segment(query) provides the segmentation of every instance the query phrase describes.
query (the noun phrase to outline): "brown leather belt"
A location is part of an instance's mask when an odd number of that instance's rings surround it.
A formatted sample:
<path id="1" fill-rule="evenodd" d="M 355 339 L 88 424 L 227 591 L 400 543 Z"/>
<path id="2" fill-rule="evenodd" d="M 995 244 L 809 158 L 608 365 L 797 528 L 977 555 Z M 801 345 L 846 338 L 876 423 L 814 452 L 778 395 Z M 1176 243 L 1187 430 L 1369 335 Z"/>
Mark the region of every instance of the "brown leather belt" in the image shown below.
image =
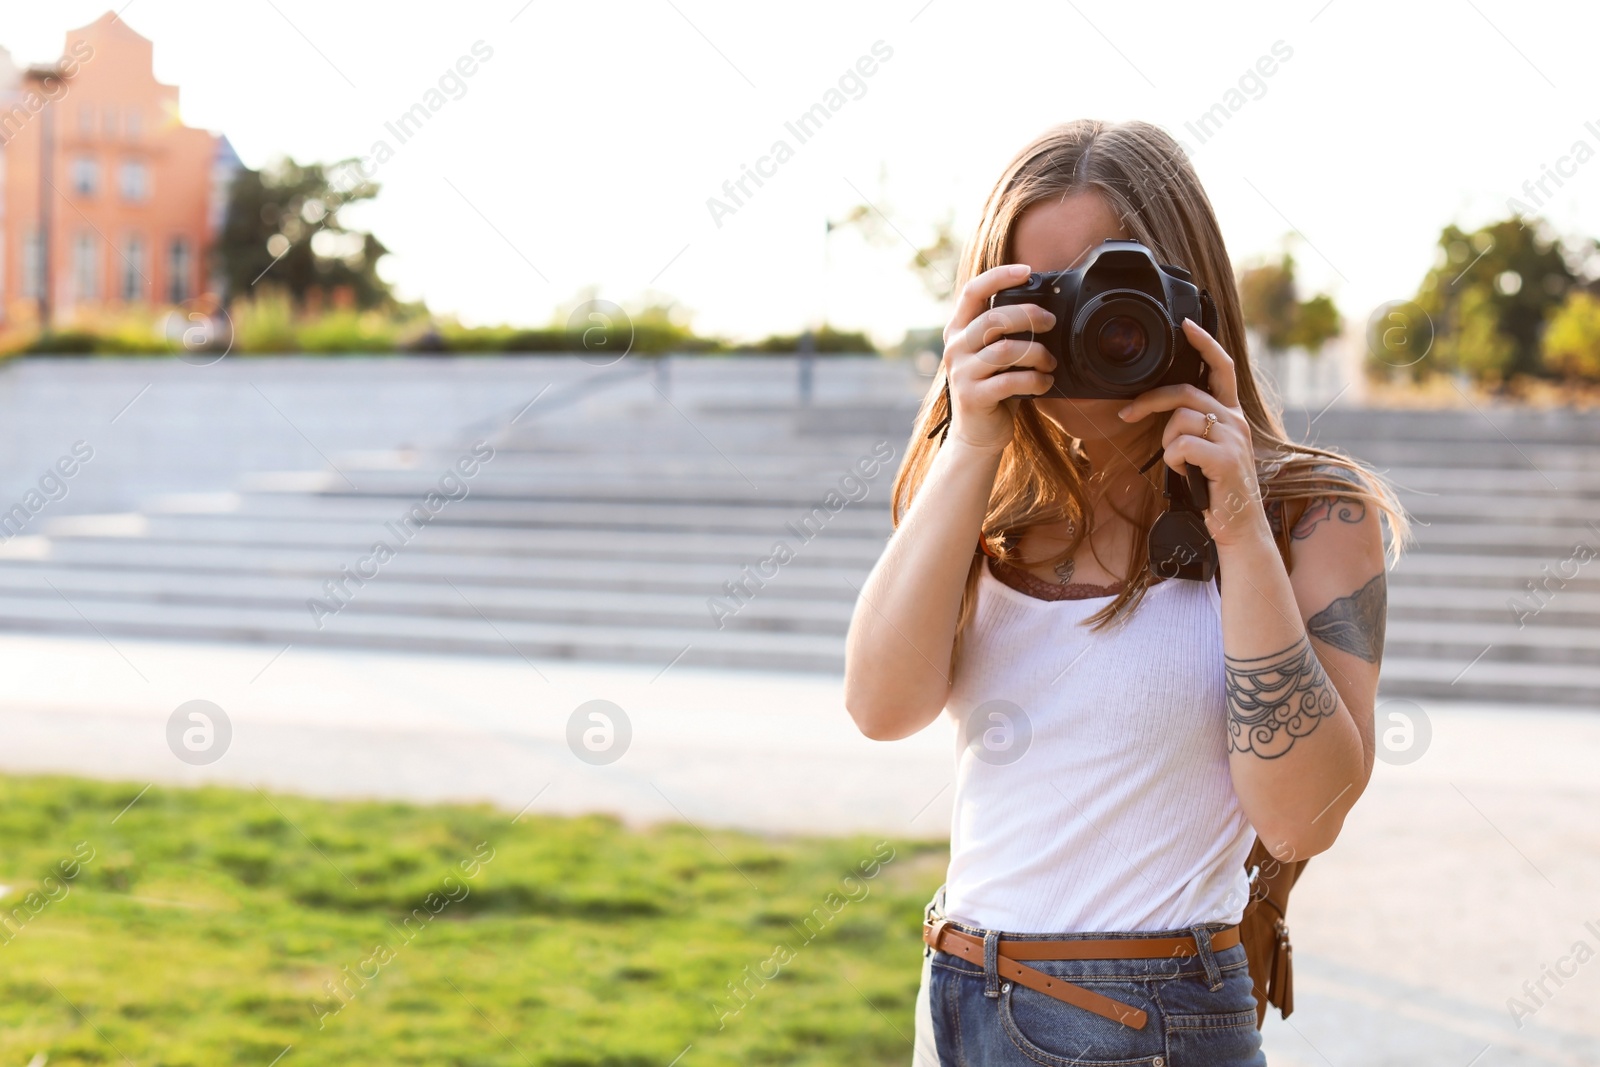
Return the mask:
<path id="1" fill-rule="evenodd" d="M 1142 1029 L 1148 1020 L 1146 1012 L 1023 964 L 1018 960 L 1080 960 L 1181 958 L 1197 956 L 1200 951 L 1193 935 L 1177 937 L 1044 941 L 1000 939 L 997 969 L 1001 977 L 1135 1029 Z M 923 940 L 935 950 L 949 953 L 981 967 L 984 963 L 984 940 L 949 927 L 947 918 L 923 926 Z M 1236 925 L 1212 933 L 1211 948 L 1218 953 L 1240 943 L 1240 928 Z"/>

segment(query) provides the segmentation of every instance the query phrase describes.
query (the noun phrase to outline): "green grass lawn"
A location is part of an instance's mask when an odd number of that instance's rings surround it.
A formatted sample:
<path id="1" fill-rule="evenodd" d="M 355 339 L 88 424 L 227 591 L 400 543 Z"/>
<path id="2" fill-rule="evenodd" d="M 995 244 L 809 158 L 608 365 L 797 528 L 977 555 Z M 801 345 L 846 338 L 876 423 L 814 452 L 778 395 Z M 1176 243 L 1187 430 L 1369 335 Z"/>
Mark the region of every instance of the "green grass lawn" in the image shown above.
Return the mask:
<path id="1" fill-rule="evenodd" d="M 489 808 L 311 800 L 244 789 L 177 789 L 49 777 L 0 777 L 0 1020 L 0 1063 L 20 1066 L 44 1052 L 50 1064 L 218 1065 L 406 1064 L 646 1067 L 771 1064 L 907 1064 L 920 962 L 920 909 L 943 875 L 944 845 L 872 838 L 780 839 L 673 824 L 635 832 L 606 817 L 511 816 Z"/>

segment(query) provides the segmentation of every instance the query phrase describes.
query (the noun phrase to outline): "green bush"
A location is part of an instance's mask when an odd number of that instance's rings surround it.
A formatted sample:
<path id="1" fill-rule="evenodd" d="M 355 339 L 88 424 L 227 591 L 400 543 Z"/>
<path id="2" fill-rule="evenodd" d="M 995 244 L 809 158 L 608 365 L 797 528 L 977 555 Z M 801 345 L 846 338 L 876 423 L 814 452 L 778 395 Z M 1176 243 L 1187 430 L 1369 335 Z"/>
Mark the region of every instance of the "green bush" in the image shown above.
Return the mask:
<path id="1" fill-rule="evenodd" d="M 667 326 L 641 324 L 606 328 L 598 326 L 586 330 L 548 329 L 515 331 L 504 339 L 502 351 L 522 353 L 586 353 L 597 356 L 622 353 L 645 355 L 688 352 L 708 352 L 720 350 L 720 343 L 712 339 L 697 337 L 687 331 Z"/>
<path id="2" fill-rule="evenodd" d="M 449 320 L 438 326 L 437 331 L 446 351 L 458 353 L 485 353 L 505 351 L 507 342 L 516 330 L 504 326 L 488 327 L 465 327 Z"/>
<path id="3" fill-rule="evenodd" d="M 300 350 L 292 303 L 286 294 L 275 291 L 267 291 L 248 301 L 236 301 L 230 311 L 234 332 L 234 351 L 252 353 L 295 352 Z"/>
<path id="4" fill-rule="evenodd" d="M 680 354 L 794 353 L 800 351 L 801 335 L 772 335 L 752 345 L 733 346 L 719 338 L 701 336 L 653 308 L 632 317 L 596 322 L 585 329 L 559 326 L 532 329 L 501 326 L 468 327 L 452 320 L 433 321 L 420 306 L 386 312 L 337 309 L 309 314 L 297 309 L 285 293 L 267 288 L 229 307 L 233 353 L 267 355 L 285 353 L 357 354 L 399 352 L 428 352 L 466 354 L 585 354 L 592 357 Z M 178 339 L 162 335 L 171 326 L 170 313 L 144 309 L 105 321 L 34 337 L 19 348 L 26 353 L 77 354 L 160 354 L 174 351 Z M 824 327 L 810 335 L 814 353 L 876 354 L 876 347 L 864 333 Z"/>
<path id="5" fill-rule="evenodd" d="M 67 330 L 54 332 L 42 333 L 23 349 L 24 353 L 35 354 L 84 355 L 102 351 L 100 336 L 86 330 Z"/>
<path id="6" fill-rule="evenodd" d="M 360 313 L 353 311 L 337 311 L 310 319 L 301 324 L 296 332 L 295 342 L 298 350 L 304 352 L 337 354 L 390 352 L 395 350 L 397 330 L 395 324 L 378 313 Z"/>
<path id="7" fill-rule="evenodd" d="M 876 347 L 864 332 L 838 331 L 829 326 L 824 326 L 820 329 L 812 332 L 813 351 L 818 353 L 841 354 L 877 353 Z M 801 334 L 788 335 L 772 335 L 752 346 L 753 351 L 768 353 L 792 353 L 800 351 Z"/>

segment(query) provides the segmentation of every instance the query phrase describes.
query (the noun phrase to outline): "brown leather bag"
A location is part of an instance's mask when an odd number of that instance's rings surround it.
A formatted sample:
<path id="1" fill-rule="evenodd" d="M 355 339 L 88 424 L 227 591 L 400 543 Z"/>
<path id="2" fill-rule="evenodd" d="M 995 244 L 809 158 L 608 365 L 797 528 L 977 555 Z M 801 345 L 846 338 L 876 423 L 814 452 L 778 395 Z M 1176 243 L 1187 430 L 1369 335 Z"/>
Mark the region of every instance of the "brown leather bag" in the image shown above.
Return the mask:
<path id="1" fill-rule="evenodd" d="M 1269 1004 L 1278 1008 L 1282 1017 L 1287 1018 L 1293 1010 L 1292 948 L 1286 923 L 1286 911 L 1289 893 L 1309 860 L 1277 861 L 1258 837 L 1246 861 L 1246 869 L 1252 872 L 1250 899 L 1245 908 L 1240 925 L 1241 941 L 1245 949 L 1257 1004 L 1258 1027 L 1264 1024 Z"/>

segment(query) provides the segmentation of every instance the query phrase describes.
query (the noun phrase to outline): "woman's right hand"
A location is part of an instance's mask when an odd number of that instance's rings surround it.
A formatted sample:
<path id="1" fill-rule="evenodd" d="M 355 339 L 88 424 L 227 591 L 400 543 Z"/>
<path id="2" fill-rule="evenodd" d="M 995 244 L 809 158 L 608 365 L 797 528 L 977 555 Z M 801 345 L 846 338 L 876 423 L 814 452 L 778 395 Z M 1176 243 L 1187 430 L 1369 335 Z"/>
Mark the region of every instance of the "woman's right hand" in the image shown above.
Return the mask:
<path id="1" fill-rule="evenodd" d="M 1004 338 L 1004 334 L 1048 331 L 1055 323 L 1055 315 L 1040 306 L 1029 304 L 989 308 L 991 298 L 1000 291 L 1024 283 L 1030 272 L 1029 266 L 1013 264 L 993 268 L 971 279 L 962 291 L 955 310 L 944 331 L 944 362 L 951 398 L 950 435 L 973 448 L 998 452 L 1013 440 L 1016 397 L 1040 395 L 1052 388 L 1056 358 L 1038 341 Z"/>

